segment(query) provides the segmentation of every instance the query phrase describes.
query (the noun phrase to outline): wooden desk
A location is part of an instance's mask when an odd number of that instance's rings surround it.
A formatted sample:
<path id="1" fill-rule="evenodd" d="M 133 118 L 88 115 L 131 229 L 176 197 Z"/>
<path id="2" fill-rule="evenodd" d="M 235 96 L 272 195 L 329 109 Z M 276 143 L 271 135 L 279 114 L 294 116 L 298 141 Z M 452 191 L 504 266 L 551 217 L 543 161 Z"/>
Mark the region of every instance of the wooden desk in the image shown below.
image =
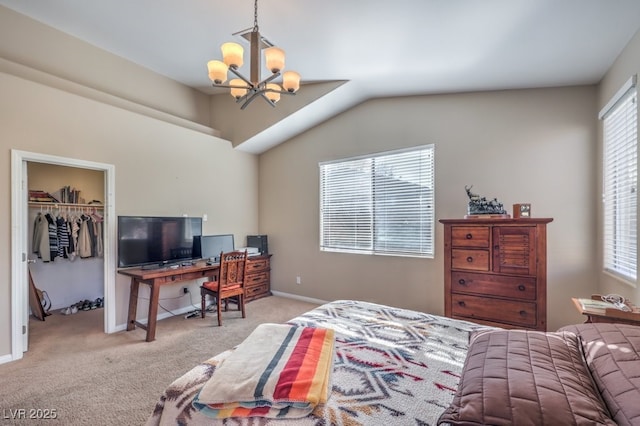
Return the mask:
<path id="1" fill-rule="evenodd" d="M 137 268 L 132 268 L 119 270 L 118 273 L 131 277 L 129 304 L 127 323 L 127 331 L 133 330 L 137 326 L 146 330 L 146 342 L 154 341 L 155 337 L 160 287 L 163 285 L 205 278 L 213 280 L 217 273 L 219 268 L 219 264 L 207 265 L 206 262 L 199 262 L 192 266 L 183 266 L 176 268 L 147 269 Z M 149 285 L 151 290 L 148 313 L 148 320 L 146 325 L 139 322 L 136 319 L 139 284 Z"/>
<path id="2" fill-rule="evenodd" d="M 581 314 L 587 316 L 585 323 L 621 323 L 633 325 L 640 325 L 640 312 L 627 312 L 617 309 L 607 309 L 603 312 L 599 310 L 594 310 L 584 309 L 578 298 L 571 298 L 576 308 Z M 594 300 L 598 300 L 594 294 Z"/>

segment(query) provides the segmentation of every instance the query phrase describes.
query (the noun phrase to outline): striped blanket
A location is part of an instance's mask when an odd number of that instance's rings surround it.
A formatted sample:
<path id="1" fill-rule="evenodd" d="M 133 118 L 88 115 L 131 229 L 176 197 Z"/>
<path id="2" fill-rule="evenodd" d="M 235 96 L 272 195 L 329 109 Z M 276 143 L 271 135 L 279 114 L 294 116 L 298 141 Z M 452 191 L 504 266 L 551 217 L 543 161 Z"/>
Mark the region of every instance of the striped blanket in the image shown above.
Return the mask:
<path id="1" fill-rule="evenodd" d="M 221 363 L 194 399 L 193 406 L 207 416 L 215 418 L 242 417 L 297 418 L 305 416 L 312 412 L 318 404 L 325 403 L 328 395 L 330 374 L 332 370 L 334 351 L 334 330 L 323 328 L 303 327 L 281 324 L 262 324 Z"/>

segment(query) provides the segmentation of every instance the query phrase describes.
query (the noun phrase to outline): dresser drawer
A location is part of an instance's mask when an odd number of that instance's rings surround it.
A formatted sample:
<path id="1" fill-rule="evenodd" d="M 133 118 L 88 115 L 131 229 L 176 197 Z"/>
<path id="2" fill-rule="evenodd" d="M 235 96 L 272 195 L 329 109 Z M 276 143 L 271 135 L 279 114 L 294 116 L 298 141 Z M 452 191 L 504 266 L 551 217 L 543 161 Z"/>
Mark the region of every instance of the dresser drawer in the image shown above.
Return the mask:
<path id="1" fill-rule="evenodd" d="M 248 299 L 267 294 L 269 291 L 269 284 L 265 283 L 264 284 L 260 284 L 255 286 L 250 286 L 245 288 L 245 293 Z"/>
<path id="2" fill-rule="evenodd" d="M 483 274 L 464 272 L 451 272 L 451 284 L 452 292 L 459 293 L 469 293 L 483 295 L 489 294 L 504 297 L 526 300 L 536 300 L 536 279 L 531 277 L 519 277 Z"/>
<path id="3" fill-rule="evenodd" d="M 254 259 L 256 260 L 250 259 L 247 263 L 247 273 L 249 274 L 255 272 L 263 271 L 265 270 L 269 270 L 269 263 L 270 263 L 268 258 L 264 258 L 266 259 Z"/>
<path id="4" fill-rule="evenodd" d="M 452 316 L 471 320 L 478 319 L 503 323 L 526 327 L 535 327 L 537 322 L 536 308 L 536 304 L 531 302 L 517 301 L 474 296 L 458 294 L 452 294 Z"/>
<path id="5" fill-rule="evenodd" d="M 245 284 L 246 286 L 250 286 L 263 283 L 268 283 L 269 281 L 269 272 L 259 272 L 261 273 L 257 273 L 247 274 L 247 275 L 245 279 Z"/>
<path id="6" fill-rule="evenodd" d="M 468 226 L 453 226 L 451 229 L 451 243 L 453 247 L 484 248 L 489 248 L 489 242 L 490 228 L 482 226 L 466 227 Z"/>
<path id="7" fill-rule="evenodd" d="M 490 254 L 488 250 L 476 250 L 456 249 L 452 249 L 451 264 L 451 269 L 458 269 L 478 271 L 489 271 L 489 264 Z"/>

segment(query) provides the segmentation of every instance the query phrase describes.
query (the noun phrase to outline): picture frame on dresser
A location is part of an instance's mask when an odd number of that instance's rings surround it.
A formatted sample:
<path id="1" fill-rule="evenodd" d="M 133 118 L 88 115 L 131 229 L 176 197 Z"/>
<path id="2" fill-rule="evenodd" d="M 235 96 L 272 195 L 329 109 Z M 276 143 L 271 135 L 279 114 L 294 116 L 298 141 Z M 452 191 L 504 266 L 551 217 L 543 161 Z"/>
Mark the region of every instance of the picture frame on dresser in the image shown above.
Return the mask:
<path id="1" fill-rule="evenodd" d="M 513 204 L 513 218 L 530 218 L 531 216 L 531 204 L 529 203 L 521 203 L 517 204 Z"/>

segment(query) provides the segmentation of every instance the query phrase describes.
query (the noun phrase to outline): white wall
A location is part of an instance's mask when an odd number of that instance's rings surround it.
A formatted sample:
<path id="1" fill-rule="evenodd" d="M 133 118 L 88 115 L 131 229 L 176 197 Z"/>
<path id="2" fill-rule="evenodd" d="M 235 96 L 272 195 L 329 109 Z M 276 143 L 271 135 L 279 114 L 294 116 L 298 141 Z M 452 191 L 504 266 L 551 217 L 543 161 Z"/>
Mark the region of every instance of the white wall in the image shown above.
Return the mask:
<path id="1" fill-rule="evenodd" d="M 434 259 L 423 259 L 319 252 L 319 203 L 318 162 L 429 143 L 435 144 L 436 193 L 436 218 L 462 218 L 466 212 L 467 198 L 464 185 L 474 185 L 474 191 L 488 198 L 496 197 L 509 208 L 515 203 L 530 202 L 533 216 L 554 218 L 548 226 L 548 322 L 550 331 L 562 325 L 582 321 L 571 302 L 570 297 L 591 295 L 598 287 L 594 272 L 595 244 L 595 211 L 594 184 L 596 87 L 582 87 L 507 91 L 382 99 L 367 102 L 316 127 L 260 156 L 260 231 L 269 235 L 269 247 L 273 255 L 272 286 L 274 290 L 324 300 L 347 298 L 361 299 L 439 314 L 444 313 L 442 224 L 436 223 L 436 250 Z M 303 284 L 295 285 L 295 276 L 301 276 Z"/>

